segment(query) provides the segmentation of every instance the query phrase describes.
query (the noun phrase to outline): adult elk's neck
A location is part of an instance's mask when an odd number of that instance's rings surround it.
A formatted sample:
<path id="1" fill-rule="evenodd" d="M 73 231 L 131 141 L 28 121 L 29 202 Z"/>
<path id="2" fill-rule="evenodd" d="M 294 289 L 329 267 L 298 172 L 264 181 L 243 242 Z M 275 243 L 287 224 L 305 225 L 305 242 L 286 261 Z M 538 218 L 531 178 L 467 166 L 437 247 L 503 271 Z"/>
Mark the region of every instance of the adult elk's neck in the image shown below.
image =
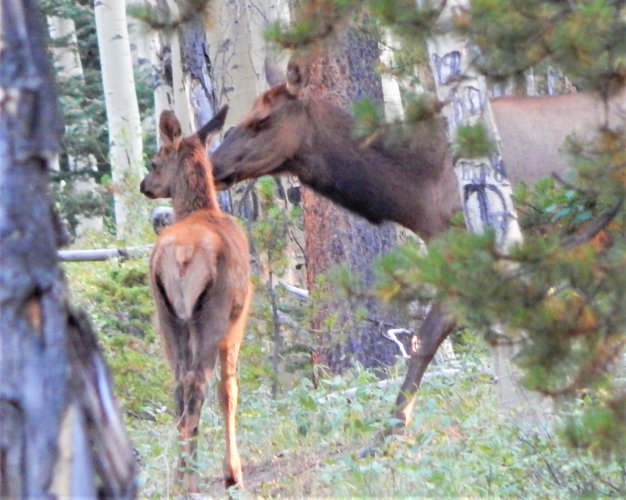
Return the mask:
<path id="1" fill-rule="evenodd" d="M 206 153 L 204 149 L 199 147 L 189 147 L 185 146 L 181 153 L 183 159 L 174 183 L 172 194 L 172 200 L 175 218 L 178 221 L 199 210 L 209 210 L 221 213 L 217 199 L 211 165 L 205 157 Z"/>
<path id="2" fill-rule="evenodd" d="M 365 146 L 359 143 L 352 137 L 353 123 L 350 116 L 336 108 L 318 103 L 310 111 L 312 122 L 312 137 L 307 146 L 293 161 L 293 169 L 303 183 L 339 204 L 359 214 L 374 223 L 393 221 L 411 229 L 426 239 L 445 230 L 451 213 L 460 208 L 458 185 L 447 150 L 443 128 L 437 124 L 424 125 L 413 144 L 407 144 L 394 148 L 384 145 L 382 140 Z"/>

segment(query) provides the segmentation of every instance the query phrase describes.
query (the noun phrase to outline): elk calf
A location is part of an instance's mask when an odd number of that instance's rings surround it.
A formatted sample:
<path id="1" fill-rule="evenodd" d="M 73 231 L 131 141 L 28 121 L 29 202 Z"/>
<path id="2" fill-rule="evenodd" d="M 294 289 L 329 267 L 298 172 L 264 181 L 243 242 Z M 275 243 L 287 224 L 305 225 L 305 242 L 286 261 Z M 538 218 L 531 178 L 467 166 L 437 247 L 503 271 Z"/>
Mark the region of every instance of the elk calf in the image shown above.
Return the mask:
<path id="1" fill-rule="evenodd" d="M 236 485 L 243 487 L 241 467 L 235 436 L 235 414 L 238 398 L 237 363 L 252 291 L 250 280 L 249 253 L 246 236 L 235 220 L 220 210 L 216 197 L 211 165 L 207 158 L 206 142 L 223 124 L 228 109 L 224 108 L 194 135 L 183 138 L 180 125 L 173 113 L 165 110 L 160 117 L 161 148 L 150 163 L 150 171 L 140 184 L 140 191 L 149 198 L 172 198 L 176 223 L 160 232 L 150 259 L 151 287 L 156 306 L 158 328 L 165 348 L 165 353 L 175 375 L 175 400 L 181 446 L 177 477 L 191 493 L 198 490 L 197 478 L 190 463 L 196 458 L 198 426 L 207 382 L 219 355 L 221 374 L 218 391 L 226 429 L 226 450 L 224 462 L 224 475 L 226 486 Z"/>

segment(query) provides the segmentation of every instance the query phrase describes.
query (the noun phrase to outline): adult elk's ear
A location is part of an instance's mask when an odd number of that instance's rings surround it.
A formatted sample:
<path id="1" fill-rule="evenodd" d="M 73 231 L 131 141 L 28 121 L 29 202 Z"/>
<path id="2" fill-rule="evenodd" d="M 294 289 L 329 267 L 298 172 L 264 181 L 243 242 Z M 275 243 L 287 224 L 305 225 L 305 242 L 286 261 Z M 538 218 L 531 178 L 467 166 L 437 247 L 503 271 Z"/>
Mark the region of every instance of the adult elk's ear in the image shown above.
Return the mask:
<path id="1" fill-rule="evenodd" d="M 288 64 L 286 73 L 287 81 L 287 91 L 297 98 L 305 86 L 308 85 L 310 74 L 308 64 L 303 57 L 292 57 Z"/>
<path id="2" fill-rule="evenodd" d="M 223 126 L 227 115 L 228 109 L 228 105 L 224 105 L 218 112 L 210 121 L 197 131 L 197 135 L 202 144 L 206 144 L 208 140 L 214 136 Z"/>
<path id="3" fill-rule="evenodd" d="M 269 86 L 274 87 L 283 83 L 285 83 L 285 79 L 284 75 L 282 71 L 275 62 L 268 57 L 266 57 L 264 61 L 264 69 L 266 80 Z"/>
<path id="4" fill-rule="evenodd" d="M 173 112 L 169 110 L 166 110 L 161 113 L 159 123 L 160 139 L 162 147 L 167 147 L 177 149 L 182 137 L 182 131 L 180 123 Z"/>

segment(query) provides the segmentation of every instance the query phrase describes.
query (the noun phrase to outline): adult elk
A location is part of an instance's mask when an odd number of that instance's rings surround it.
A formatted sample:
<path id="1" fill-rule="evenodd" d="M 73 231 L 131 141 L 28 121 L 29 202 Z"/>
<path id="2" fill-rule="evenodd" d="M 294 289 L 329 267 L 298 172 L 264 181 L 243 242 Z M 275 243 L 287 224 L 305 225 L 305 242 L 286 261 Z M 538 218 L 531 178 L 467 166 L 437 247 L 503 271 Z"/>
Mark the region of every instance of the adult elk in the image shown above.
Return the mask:
<path id="1" fill-rule="evenodd" d="M 163 111 L 159 124 L 161 147 L 150 163 L 150 171 L 141 182 L 140 191 L 149 198 L 172 198 L 175 222 L 160 233 L 150 259 L 151 290 L 156 304 L 158 329 L 163 341 L 166 355 L 175 376 L 175 399 L 181 448 L 177 477 L 191 493 L 198 490 L 197 476 L 191 467 L 196 455 L 198 426 L 207 382 L 219 356 L 221 372 L 218 391 L 226 429 L 226 451 L 224 461 L 224 475 L 226 486 L 236 485 L 243 487 L 241 467 L 235 436 L 236 425 L 235 416 L 238 397 L 237 362 L 252 292 L 250 281 L 249 252 L 246 236 L 235 220 L 221 211 L 217 202 L 211 165 L 207 158 L 206 140 L 222 127 L 228 108 L 223 108 L 212 120 L 193 135 L 183 138 L 180 124 L 172 112 Z"/>
<path id="2" fill-rule="evenodd" d="M 222 144 L 212 155 L 216 183 L 223 187 L 235 182 L 268 174 L 292 173 L 312 189 L 375 223 L 390 220 L 412 229 L 426 240 L 446 229 L 451 214 L 461 208 L 458 186 L 442 121 L 422 125 L 409 148 L 390 149 L 381 141 L 364 144 L 355 139 L 353 120 L 345 111 L 307 94 L 307 71 L 292 61 L 287 70 L 287 83 L 275 86 L 256 99 L 251 110 L 236 127 L 227 133 Z M 529 98 L 503 98 L 491 102 L 501 137 L 505 165 L 512 181 L 534 181 L 553 172 L 563 174 L 567 169 L 566 157 L 558 151 L 569 134 L 591 130 L 610 121 L 612 127 L 626 117 L 626 94 L 622 93 L 613 98 L 608 116 L 601 100 L 583 94 L 555 97 Z M 404 423 L 408 422 L 422 376 L 440 344 L 454 328 L 454 322 L 445 317 L 443 304 L 435 304 L 418 332 L 420 343 L 409 364 L 409 369 L 396 401 L 398 418 Z"/>

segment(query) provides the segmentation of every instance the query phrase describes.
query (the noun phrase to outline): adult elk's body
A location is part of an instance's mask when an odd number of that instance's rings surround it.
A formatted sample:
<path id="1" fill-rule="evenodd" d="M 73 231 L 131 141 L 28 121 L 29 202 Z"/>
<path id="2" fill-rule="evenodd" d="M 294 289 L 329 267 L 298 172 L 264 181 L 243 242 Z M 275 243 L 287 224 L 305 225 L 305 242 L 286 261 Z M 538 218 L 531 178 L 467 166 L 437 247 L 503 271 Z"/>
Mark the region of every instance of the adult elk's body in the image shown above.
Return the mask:
<path id="1" fill-rule="evenodd" d="M 160 119 L 161 148 L 151 162 L 151 170 L 141 182 L 140 191 L 150 198 L 172 197 L 176 223 L 162 231 L 158 238 L 150 260 L 151 289 L 156 303 L 158 328 L 164 343 L 166 355 L 175 375 L 175 399 L 181 445 L 178 476 L 189 491 L 198 491 L 197 479 L 191 464 L 196 454 L 198 425 L 207 382 L 219 355 L 221 374 L 218 391 L 226 428 L 226 452 L 224 462 L 225 484 L 243 486 L 240 461 L 235 438 L 235 413 L 238 399 L 237 362 L 251 296 L 248 244 L 244 232 L 232 218 L 221 211 L 217 202 L 210 163 L 207 158 L 206 142 L 209 136 L 221 128 L 226 112 L 224 108 L 214 119 L 192 136 L 182 138 L 180 124 L 172 112 L 164 111 Z"/>
<path id="2" fill-rule="evenodd" d="M 390 148 L 379 141 L 364 145 L 354 138 L 354 123 L 347 113 L 307 94 L 307 71 L 292 62 L 287 71 L 288 82 L 272 88 L 256 99 L 252 110 L 235 128 L 228 132 L 222 144 L 212 155 L 216 183 L 222 186 L 268 174 L 291 173 L 319 193 L 375 223 L 390 220 L 412 229 L 426 240 L 446 229 L 451 214 L 461 208 L 458 186 L 442 121 L 435 120 L 421 125 L 408 148 Z M 607 122 L 602 101 L 586 95 L 575 94 L 570 96 L 535 98 L 507 98 L 491 101 L 501 136 L 505 166 L 513 182 L 521 180 L 534 181 L 553 172 L 563 174 L 567 169 L 567 159 L 559 150 L 570 133 L 590 130 Z M 397 399 L 397 417 L 404 423 L 408 422 L 422 376 L 440 344 L 454 328 L 454 322 L 446 318 L 443 304 L 435 304 L 419 329 L 419 348 L 412 356 L 407 375 Z M 623 122 L 626 111 L 626 95 L 622 93 L 613 99 L 609 116 L 611 127 Z"/>

